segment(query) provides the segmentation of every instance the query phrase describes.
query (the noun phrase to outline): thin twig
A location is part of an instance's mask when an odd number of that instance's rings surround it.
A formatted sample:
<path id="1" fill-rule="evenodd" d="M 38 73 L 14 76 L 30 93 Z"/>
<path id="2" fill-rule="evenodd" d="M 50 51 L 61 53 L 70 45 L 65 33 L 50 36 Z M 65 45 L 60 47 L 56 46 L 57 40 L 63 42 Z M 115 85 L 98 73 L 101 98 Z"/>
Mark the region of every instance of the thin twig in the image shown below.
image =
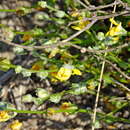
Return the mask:
<path id="1" fill-rule="evenodd" d="M 115 80 L 113 80 L 115 84 L 119 85 L 121 87 L 127 91 L 130 92 L 130 89 L 123 84 Z"/>
<path id="2" fill-rule="evenodd" d="M 120 45 L 116 47 L 107 49 L 105 50 L 98 50 L 100 51 L 96 50 L 95 51 L 95 52 L 100 53 L 111 52 L 115 50 L 121 49 L 129 46 L 130 44 L 130 43 L 125 43 L 122 45 Z"/>
<path id="3" fill-rule="evenodd" d="M 85 5 L 82 1 L 78 0 L 76 0 L 76 1 L 88 10 L 89 9 L 88 6 Z"/>
<path id="4" fill-rule="evenodd" d="M 85 3 L 90 6 L 90 2 L 88 0 L 84 0 Z"/>
<path id="5" fill-rule="evenodd" d="M 91 53 L 97 53 L 98 54 L 99 53 L 112 52 L 112 51 L 124 48 L 130 46 L 130 43 L 125 43 L 122 45 L 120 45 L 116 47 L 103 50 L 102 50 L 88 49 L 84 47 L 83 47 L 70 43 L 70 45 L 80 50 L 84 49 L 84 53 L 88 52 Z"/>
<path id="6" fill-rule="evenodd" d="M 60 42 L 56 44 L 49 45 L 37 46 L 26 46 L 18 44 L 16 44 L 12 42 L 8 41 L 10 40 L 6 40 L 2 38 L 0 40 L 1 41 L 7 44 L 15 47 L 19 47 L 25 49 L 29 51 L 31 51 L 35 49 L 39 49 L 37 50 L 48 48 L 54 48 L 59 46 L 63 46 L 62 47 L 66 45 L 68 45 L 69 47 L 69 45 L 78 49 L 82 51 L 83 49 L 85 54 L 86 52 L 93 53 L 98 53 L 96 54 L 100 53 L 111 52 L 116 50 L 125 48 L 126 47 L 130 46 L 130 43 L 125 43 L 122 45 L 120 45 L 116 47 L 103 50 L 88 49 L 84 47 L 79 46 L 75 44 L 69 42 L 65 43 L 63 43 L 61 44 Z"/>
<path id="7" fill-rule="evenodd" d="M 80 50 L 84 49 L 85 50 L 84 53 L 88 52 L 91 53 L 100 53 L 111 52 L 115 50 L 122 49 L 126 47 L 130 46 L 130 43 L 125 43 L 122 45 L 120 45 L 116 47 L 103 50 L 88 49 L 84 47 L 79 46 L 75 44 L 69 42 L 65 43 L 63 43 L 61 44 L 62 41 L 56 44 L 49 45 L 35 46 L 26 46 L 18 44 L 16 44 L 8 40 L 6 40 L 2 38 L 0 40 L 1 41 L 7 44 L 15 47 L 19 47 L 25 49 L 29 51 L 31 51 L 35 49 L 40 49 L 38 50 L 48 48 L 54 48 L 60 46 L 70 45 Z"/>
<path id="8" fill-rule="evenodd" d="M 121 1 L 117 1 L 115 4 L 115 2 L 107 5 L 103 5 L 95 7 L 90 7 L 89 9 L 85 9 L 81 10 L 83 11 L 90 10 L 88 11 L 94 10 L 98 10 L 106 8 L 113 7 L 115 5 L 123 4 L 123 2 Z"/>
<path id="9" fill-rule="evenodd" d="M 114 13 L 108 15 L 102 16 L 98 16 L 89 18 L 85 18 L 81 20 L 77 20 L 69 23 L 68 25 L 69 27 L 72 23 L 73 24 L 85 21 L 90 20 L 95 20 L 93 19 L 102 20 L 108 19 L 112 17 L 115 17 L 128 14 L 130 13 L 130 11 L 122 11 L 124 12 Z"/>

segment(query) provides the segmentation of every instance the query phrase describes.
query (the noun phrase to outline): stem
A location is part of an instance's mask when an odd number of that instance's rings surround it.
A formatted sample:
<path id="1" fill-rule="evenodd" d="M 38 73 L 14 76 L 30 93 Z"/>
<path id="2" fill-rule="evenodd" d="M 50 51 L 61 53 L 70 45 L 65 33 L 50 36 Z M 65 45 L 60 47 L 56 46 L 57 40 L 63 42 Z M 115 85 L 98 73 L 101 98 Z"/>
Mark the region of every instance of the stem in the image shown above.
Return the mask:
<path id="1" fill-rule="evenodd" d="M 16 9 L 0 9 L 0 12 L 16 12 Z"/>
<path id="2" fill-rule="evenodd" d="M 95 128 L 94 123 L 95 125 L 96 117 L 96 113 L 99 99 L 100 92 L 102 80 L 104 71 L 105 63 L 105 61 L 103 61 L 101 70 L 99 82 L 98 87 L 96 98 L 95 103 L 94 109 L 94 113 L 92 122 L 93 126 L 92 124 L 92 130 L 96 129 Z M 107 54 L 108 53 L 105 53 L 105 57 Z"/>
<path id="3" fill-rule="evenodd" d="M 96 117 L 97 109 L 99 98 L 101 86 L 102 81 L 103 77 L 104 70 L 105 66 L 105 61 L 103 61 L 100 75 L 99 83 L 96 97 L 94 109 L 94 113 L 92 123 L 92 130 L 95 130 L 95 125 Z M 115 0 L 114 5 L 113 13 L 115 13 L 116 9 L 116 2 Z M 113 24 L 111 22 L 110 28 L 112 28 Z M 105 52 L 104 57 L 106 57 L 107 53 L 108 52 Z M 108 48 L 109 47 L 105 48 L 108 49 Z"/>
<path id="4" fill-rule="evenodd" d="M 42 111 L 37 111 L 25 110 L 17 110 L 11 109 L 7 109 L 7 111 L 9 111 L 19 113 L 23 113 L 36 114 L 46 114 L 47 113 L 46 110 Z"/>
<path id="5" fill-rule="evenodd" d="M 113 115 L 115 113 L 128 105 L 130 104 L 127 102 L 125 103 L 120 107 L 111 112 L 106 115 L 106 116 L 111 115 Z"/>
<path id="6" fill-rule="evenodd" d="M 111 119 L 110 118 L 115 120 L 112 122 L 116 121 L 121 121 L 126 123 L 130 123 L 130 120 L 118 117 L 115 117 L 111 115 L 109 115 L 109 112 L 107 115 L 103 113 L 97 112 L 97 114 L 99 117 L 103 117 L 99 119 L 102 120 L 100 119 L 105 120 L 107 118 Z M 55 110 L 55 113 L 66 112 L 72 112 L 79 113 L 77 112 L 81 113 L 85 113 L 92 114 L 93 112 L 93 111 L 85 109 L 80 109 L 76 110 L 72 109 L 59 109 Z M 24 110 L 18 110 L 10 109 L 6 109 L 6 111 L 9 111 L 19 113 L 35 114 L 47 114 L 47 110 L 39 111 Z M 124 107 L 124 106 L 125 105 L 121 106 Z"/>

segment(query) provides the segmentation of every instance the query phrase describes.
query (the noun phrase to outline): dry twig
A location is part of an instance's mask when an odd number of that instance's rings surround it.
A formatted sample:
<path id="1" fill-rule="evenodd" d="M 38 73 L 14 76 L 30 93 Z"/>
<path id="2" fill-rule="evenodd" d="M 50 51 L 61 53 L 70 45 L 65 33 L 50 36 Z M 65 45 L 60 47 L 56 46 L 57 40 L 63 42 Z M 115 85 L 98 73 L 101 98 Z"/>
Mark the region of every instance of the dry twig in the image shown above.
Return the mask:
<path id="1" fill-rule="evenodd" d="M 77 20 L 69 23 L 68 25 L 69 27 L 72 23 L 73 24 L 85 21 L 90 20 L 95 20 L 95 19 L 99 20 L 103 20 L 108 19 L 112 17 L 115 17 L 128 14 L 130 13 L 130 11 L 122 11 L 124 12 L 114 13 L 107 15 L 102 16 L 98 16 L 94 17 L 96 16 L 89 18 L 85 18 L 82 20 Z"/>
<path id="2" fill-rule="evenodd" d="M 114 79 L 114 83 L 118 85 L 124 89 L 125 90 L 129 92 L 130 92 L 130 89 L 123 84 L 115 80 Z"/>
<path id="3" fill-rule="evenodd" d="M 78 0 L 76 0 L 76 1 L 88 10 L 89 8 L 89 7 L 85 5 L 82 1 Z"/>
<path id="4" fill-rule="evenodd" d="M 88 11 L 94 10 L 98 10 L 106 8 L 113 7 L 115 5 L 119 5 L 120 4 L 124 5 L 124 3 L 122 1 L 118 0 L 115 4 L 115 2 L 107 5 L 103 5 L 95 7 L 90 7 L 89 9 L 85 9 L 81 10 L 83 11 L 90 10 Z"/>

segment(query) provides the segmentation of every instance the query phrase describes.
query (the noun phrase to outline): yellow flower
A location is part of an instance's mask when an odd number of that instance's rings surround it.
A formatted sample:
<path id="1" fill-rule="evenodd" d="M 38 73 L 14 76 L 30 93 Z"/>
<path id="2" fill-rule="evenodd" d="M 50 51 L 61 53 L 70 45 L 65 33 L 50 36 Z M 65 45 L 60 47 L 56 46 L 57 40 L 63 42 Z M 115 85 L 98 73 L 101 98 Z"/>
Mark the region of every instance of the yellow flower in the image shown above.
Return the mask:
<path id="1" fill-rule="evenodd" d="M 11 118 L 8 112 L 6 111 L 0 111 L 0 122 L 3 122 L 9 120 Z"/>
<path id="2" fill-rule="evenodd" d="M 118 41 L 119 39 L 119 37 L 114 37 L 113 39 L 114 41 Z"/>
<path id="3" fill-rule="evenodd" d="M 80 13 L 76 8 L 74 11 L 70 12 L 70 14 L 72 17 L 76 17 L 80 15 Z"/>
<path id="4" fill-rule="evenodd" d="M 53 83 L 54 82 L 58 81 L 56 79 L 60 80 L 61 82 L 64 81 L 68 80 L 71 76 L 72 75 L 81 75 L 81 74 L 80 70 L 76 69 L 71 65 L 67 64 L 64 65 L 64 66 L 60 68 L 58 72 L 52 72 L 51 75 L 55 78 L 52 78 Z"/>
<path id="5" fill-rule="evenodd" d="M 12 122 L 9 126 L 10 129 L 13 130 L 20 130 L 22 126 L 22 123 L 17 120 L 16 120 Z"/>
<path id="6" fill-rule="evenodd" d="M 85 19 L 85 22 L 82 18 L 81 21 L 75 26 L 70 26 L 74 29 L 77 30 L 81 30 L 87 26 L 87 25 L 91 22 L 87 20 L 87 22 Z"/>
<path id="7" fill-rule="evenodd" d="M 28 40 L 32 39 L 32 35 L 28 34 L 24 34 L 22 38 L 23 41 L 28 41 Z"/>
<path id="8" fill-rule="evenodd" d="M 64 109 L 64 110 L 69 108 L 73 105 L 69 102 L 65 102 L 61 104 L 60 109 Z"/>
<path id="9" fill-rule="evenodd" d="M 60 109 L 63 110 L 71 110 L 69 111 L 67 112 L 70 113 L 68 112 L 72 113 L 70 112 L 77 110 L 79 108 L 70 102 L 65 102 L 61 104 Z"/>
<path id="10" fill-rule="evenodd" d="M 82 16 L 76 15 L 78 16 L 78 20 L 81 20 L 74 26 L 70 26 L 74 29 L 77 30 L 81 30 L 87 26 L 90 22 L 91 21 L 85 20 L 83 19 L 86 17 Z"/>
<path id="11" fill-rule="evenodd" d="M 65 81 L 69 79 L 72 73 L 72 69 L 70 68 L 65 67 L 61 67 L 56 76 L 56 78 L 60 80 L 61 81 Z"/>
<path id="12" fill-rule="evenodd" d="M 34 63 L 31 69 L 34 70 L 38 71 L 39 70 L 43 69 L 43 65 L 42 61 L 38 61 Z"/>
<path id="13" fill-rule="evenodd" d="M 87 87 L 88 89 L 93 90 L 95 89 L 95 86 L 91 85 Z"/>
<path id="14" fill-rule="evenodd" d="M 71 73 L 74 75 L 81 75 L 82 74 L 80 70 L 76 69 L 72 69 L 73 72 Z"/>
<path id="15" fill-rule="evenodd" d="M 121 23 L 120 22 L 117 26 L 110 28 L 111 29 L 107 32 L 106 36 L 116 36 L 120 35 L 120 33 L 122 29 Z"/>
<path id="16" fill-rule="evenodd" d="M 113 19 L 115 18 L 110 18 L 110 22 L 114 25 L 118 26 L 118 23 Z"/>
<path id="17" fill-rule="evenodd" d="M 110 27 L 109 31 L 106 33 L 106 36 L 111 37 L 114 43 L 115 41 L 115 44 L 118 40 L 119 41 L 120 36 L 128 34 L 127 33 L 127 31 L 122 27 L 121 23 L 122 22 L 118 23 L 112 18 L 111 17 L 110 21 L 114 26 L 115 27 Z"/>
<path id="18" fill-rule="evenodd" d="M 116 26 L 110 28 L 108 32 L 107 31 L 106 36 L 116 37 L 112 40 L 118 41 L 119 39 L 119 35 L 125 35 L 127 33 L 125 29 L 122 27 L 121 23 L 122 22 L 118 23 L 112 18 L 111 17 L 110 22 L 114 25 Z"/>

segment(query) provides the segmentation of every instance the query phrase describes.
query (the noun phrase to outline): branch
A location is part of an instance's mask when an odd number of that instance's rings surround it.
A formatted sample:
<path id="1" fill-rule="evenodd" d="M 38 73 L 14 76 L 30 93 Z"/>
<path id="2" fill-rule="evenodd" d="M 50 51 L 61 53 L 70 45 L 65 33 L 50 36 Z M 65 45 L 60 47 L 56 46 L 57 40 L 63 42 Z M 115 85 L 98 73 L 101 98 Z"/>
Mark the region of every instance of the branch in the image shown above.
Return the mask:
<path id="1" fill-rule="evenodd" d="M 85 5 L 82 1 L 78 0 L 75 0 L 84 7 L 86 8 L 87 11 L 89 8 L 89 7 Z"/>
<path id="2" fill-rule="evenodd" d="M 115 4 L 115 2 L 107 5 L 103 5 L 95 7 L 90 7 L 89 9 L 85 9 L 81 10 L 83 11 L 90 10 L 88 11 L 94 10 L 98 10 L 110 7 L 113 7 L 115 5 L 119 5 L 120 4 L 124 5 L 124 3 L 122 1 L 118 0 Z"/>
<path id="3" fill-rule="evenodd" d="M 67 25 L 70 26 L 72 24 L 73 24 L 85 21 L 90 20 L 96 20 L 94 19 L 101 20 L 108 19 L 112 17 L 115 17 L 128 14 L 130 13 L 130 11 L 122 11 L 124 12 L 114 13 L 108 15 L 102 16 L 98 16 L 94 17 L 96 16 L 89 18 L 85 18 L 81 20 L 77 20 L 73 22 L 71 22 Z"/>
<path id="4" fill-rule="evenodd" d="M 115 84 L 119 85 L 121 87 L 127 91 L 130 92 L 130 89 L 123 84 L 115 80 L 113 80 Z"/>
<path id="5" fill-rule="evenodd" d="M 120 45 L 116 47 L 103 50 L 102 50 L 88 49 L 84 47 L 83 47 L 70 43 L 70 45 L 76 48 L 81 50 L 81 53 L 83 49 L 83 53 L 89 52 L 90 53 L 98 53 L 96 54 L 101 53 L 112 52 L 113 51 L 127 47 L 130 45 L 130 43 L 125 43 L 122 45 Z"/>
<path id="6" fill-rule="evenodd" d="M 22 48 L 27 50 L 30 51 L 34 50 L 35 49 L 39 49 L 37 50 L 48 48 L 56 48 L 54 47 L 69 45 L 78 49 L 81 50 L 82 53 L 87 53 L 85 52 L 94 53 L 98 53 L 96 54 L 101 53 L 110 52 L 120 49 L 130 46 L 130 43 L 125 43 L 122 45 L 120 45 L 116 47 L 103 50 L 88 49 L 87 48 L 76 45 L 69 42 L 63 42 L 65 43 L 60 42 L 56 44 L 50 45 L 38 46 L 34 46 L 30 47 L 32 46 L 27 46 L 16 44 L 12 42 L 11 42 L 8 40 L 2 39 L 1 37 L 0 41 L 1 41 L 9 45 Z"/>

